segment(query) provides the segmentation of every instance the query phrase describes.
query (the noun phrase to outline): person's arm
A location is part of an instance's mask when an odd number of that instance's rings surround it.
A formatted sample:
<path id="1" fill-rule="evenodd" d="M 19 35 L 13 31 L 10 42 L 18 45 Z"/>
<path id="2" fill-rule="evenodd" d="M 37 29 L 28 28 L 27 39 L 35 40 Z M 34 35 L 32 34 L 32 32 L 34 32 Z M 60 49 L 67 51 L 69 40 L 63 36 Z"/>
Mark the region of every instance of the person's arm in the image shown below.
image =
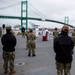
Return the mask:
<path id="1" fill-rule="evenodd" d="M 4 34 L 1 39 L 1 42 L 4 47 L 4 45 L 5 43 L 3 39 L 4 39 Z"/>
<path id="2" fill-rule="evenodd" d="M 14 48 L 15 47 L 17 43 L 17 40 L 15 36 L 14 36 L 12 41 L 13 43 Z"/>
<path id="3" fill-rule="evenodd" d="M 53 31 L 53 36 L 55 36 L 55 31 Z"/>
<path id="4" fill-rule="evenodd" d="M 74 54 L 74 49 L 73 51 L 74 47 L 74 41 L 72 39 L 72 45 L 71 43 L 72 47 L 71 45 L 72 49 L 72 54 Z"/>
<path id="5" fill-rule="evenodd" d="M 57 54 L 58 48 L 58 38 L 55 38 L 54 41 L 53 46 L 55 54 L 56 52 Z"/>

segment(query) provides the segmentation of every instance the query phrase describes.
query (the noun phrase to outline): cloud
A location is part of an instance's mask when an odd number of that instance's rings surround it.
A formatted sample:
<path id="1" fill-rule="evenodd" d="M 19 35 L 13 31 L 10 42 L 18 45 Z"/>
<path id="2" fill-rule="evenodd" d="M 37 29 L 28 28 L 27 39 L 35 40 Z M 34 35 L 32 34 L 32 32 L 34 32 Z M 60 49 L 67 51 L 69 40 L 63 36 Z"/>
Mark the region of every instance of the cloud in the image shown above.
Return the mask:
<path id="1" fill-rule="evenodd" d="M 41 15 L 46 18 L 55 20 L 59 21 L 64 22 L 64 17 L 67 16 L 69 17 L 69 23 L 73 24 L 74 26 L 75 24 L 74 20 L 75 22 L 75 16 L 74 18 L 75 14 L 75 0 L 28 0 L 29 4 L 28 2 L 28 8 L 30 6 L 31 9 L 29 9 L 29 15 L 27 16 L 31 17 L 29 16 L 34 17 L 42 17 L 39 15 Z M 12 15 L 12 13 L 15 17 L 15 15 L 20 16 L 21 15 L 20 8 L 20 3 L 18 7 L 17 6 L 9 9 L 8 11 L 7 9 L 2 11 L 0 9 L 0 14 Z M 21 0 L 0 0 L 0 6 L 2 7 L 11 5 L 16 3 L 19 2 L 21 3 Z M 47 25 L 45 23 L 42 23 L 44 26 L 44 24 Z M 39 24 L 41 24 L 41 23 L 40 21 Z M 34 6 L 35 8 L 36 9 L 33 8 Z M 39 22 L 35 22 L 37 23 Z M 39 11 L 36 11 L 37 10 Z"/>

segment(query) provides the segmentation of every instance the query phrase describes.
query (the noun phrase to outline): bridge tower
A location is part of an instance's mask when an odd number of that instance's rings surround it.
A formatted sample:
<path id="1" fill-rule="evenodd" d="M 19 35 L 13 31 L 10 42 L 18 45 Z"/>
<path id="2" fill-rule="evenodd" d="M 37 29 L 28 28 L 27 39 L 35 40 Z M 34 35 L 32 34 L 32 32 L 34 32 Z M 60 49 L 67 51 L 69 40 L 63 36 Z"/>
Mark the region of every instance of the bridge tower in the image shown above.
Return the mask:
<path id="1" fill-rule="evenodd" d="M 25 1 L 21 1 L 21 29 L 24 24 L 27 32 L 28 29 L 28 1 L 27 0 Z M 23 19 L 23 17 L 26 17 L 26 20 Z"/>
<path id="2" fill-rule="evenodd" d="M 69 18 L 70 17 L 66 16 L 64 22 L 67 24 L 69 24 Z"/>

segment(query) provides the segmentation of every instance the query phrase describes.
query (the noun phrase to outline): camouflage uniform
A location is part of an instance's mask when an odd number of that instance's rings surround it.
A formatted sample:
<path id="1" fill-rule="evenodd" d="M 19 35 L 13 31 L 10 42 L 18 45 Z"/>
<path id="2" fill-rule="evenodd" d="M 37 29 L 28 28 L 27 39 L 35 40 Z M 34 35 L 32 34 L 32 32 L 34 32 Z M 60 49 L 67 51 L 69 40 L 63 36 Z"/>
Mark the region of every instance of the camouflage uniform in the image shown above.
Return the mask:
<path id="1" fill-rule="evenodd" d="M 4 74 L 11 73 L 9 74 L 13 74 L 17 71 L 14 70 L 14 66 L 15 52 L 15 47 L 17 43 L 16 37 L 15 37 L 11 31 L 12 31 L 11 28 L 12 27 L 6 27 L 6 34 L 3 35 L 1 39 L 1 42 L 3 46 L 2 51 L 3 49 L 3 54 L 2 54 L 4 62 L 3 66 L 4 70 Z M 9 71 L 10 69 L 10 73 Z"/>
<path id="2" fill-rule="evenodd" d="M 22 37 L 25 37 L 25 32 L 22 32 Z"/>
<path id="3" fill-rule="evenodd" d="M 26 41 L 26 51 L 28 49 L 27 46 L 28 40 L 28 36 L 26 35 L 30 32 L 28 30 L 26 33 L 25 31 Z"/>
<path id="4" fill-rule="evenodd" d="M 53 39 L 57 37 L 59 33 L 57 30 L 54 30 L 53 33 Z"/>
<path id="5" fill-rule="evenodd" d="M 56 55 L 55 54 L 56 67 L 57 71 L 57 75 L 70 75 L 71 65 L 72 67 L 73 55 L 72 57 L 73 53 L 74 45 L 74 41 L 72 39 L 68 34 L 69 30 L 69 27 L 65 25 L 64 25 L 61 30 L 61 32 L 58 37 L 55 38 L 54 41 L 53 45 L 54 51 Z"/>
<path id="6" fill-rule="evenodd" d="M 64 75 L 70 75 L 71 63 L 62 63 L 56 62 L 57 75 L 63 75 L 63 69 L 64 71 Z"/>
<path id="7" fill-rule="evenodd" d="M 72 33 L 72 37 L 74 41 L 74 46 L 75 44 L 75 29 Z"/>
<path id="8" fill-rule="evenodd" d="M 4 69 L 8 69 L 8 60 L 10 63 L 10 70 L 13 70 L 14 69 L 14 65 L 15 53 L 13 52 L 7 52 L 3 51 L 3 56 L 2 54 L 4 61 L 4 66 L 3 64 Z"/>
<path id="9" fill-rule="evenodd" d="M 28 56 L 32 55 L 31 54 L 31 52 L 34 57 L 35 53 L 35 47 L 36 47 L 35 43 L 36 37 L 33 32 L 29 32 L 27 35 L 28 42 L 27 45 L 28 51 L 29 49 Z"/>

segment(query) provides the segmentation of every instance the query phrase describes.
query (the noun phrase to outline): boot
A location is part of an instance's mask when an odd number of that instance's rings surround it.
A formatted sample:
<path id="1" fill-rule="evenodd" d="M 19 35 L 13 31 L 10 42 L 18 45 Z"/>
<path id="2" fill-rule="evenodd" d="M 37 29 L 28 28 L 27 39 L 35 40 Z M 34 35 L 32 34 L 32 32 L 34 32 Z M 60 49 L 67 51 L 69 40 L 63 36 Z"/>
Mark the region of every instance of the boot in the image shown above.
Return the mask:
<path id="1" fill-rule="evenodd" d="M 37 55 L 33 54 L 32 57 L 33 55 L 33 57 Z"/>
<path id="2" fill-rule="evenodd" d="M 31 55 L 29 52 L 28 56 L 30 57 Z"/>
<path id="3" fill-rule="evenodd" d="M 10 72 L 6 69 L 4 72 L 4 74 L 6 74 Z"/>
<path id="4" fill-rule="evenodd" d="M 10 74 L 13 74 L 17 72 L 14 70 L 10 70 Z"/>

